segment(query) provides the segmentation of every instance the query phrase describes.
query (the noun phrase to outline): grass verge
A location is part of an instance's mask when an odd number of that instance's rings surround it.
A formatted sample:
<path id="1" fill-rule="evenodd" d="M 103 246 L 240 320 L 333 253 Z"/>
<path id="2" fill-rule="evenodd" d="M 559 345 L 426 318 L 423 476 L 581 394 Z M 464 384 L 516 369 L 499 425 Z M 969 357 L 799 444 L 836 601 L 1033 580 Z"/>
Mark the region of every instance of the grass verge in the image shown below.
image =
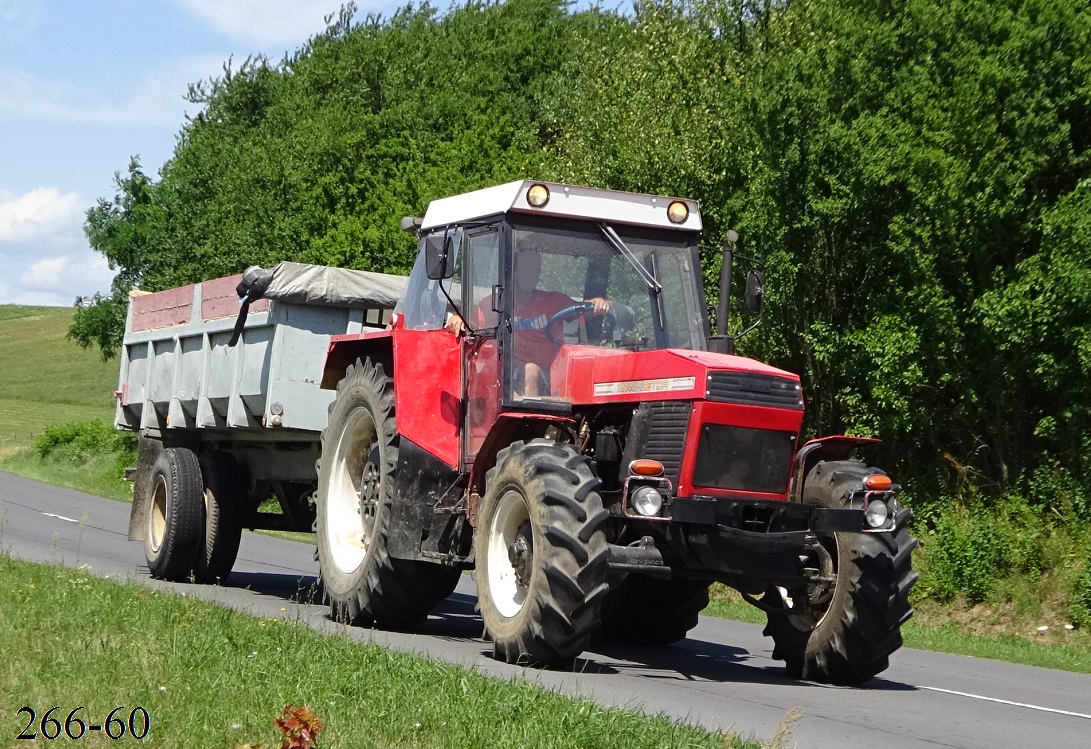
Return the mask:
<path id="1" fill-rule="evenodd" d="M 44 428 L 57 423 L 98 419 L 111 423 L 114 409 L 113 391 L 117 387 L 118 363 L 116 359 L 104 362 L 96 351 L 85 350 L 65 338 L 73 316 L 73 308 L 0 305 L 0 360 L 6 364 L 0 381 L 0 455 L 31 445 Z"/>
<path id="2" fill-rule="evenodd" d="M 234 742 L 277 744 L 273 720 L 289 704 L 310 706 L 327 727 L 317 743 L 320 747 L 619 747 L 648 746 L 693 747 L 758 747 L 757 743 L 682 725 L 663 717 L 651 717 L 601 706 L 587 699 L 570 699 L 521 681 L 504 682 L 458 667 L 314 632 L 291 618 L 290 603 L 283 617 L 263 620 L 195 599 L 97 578 L 83 571 L 33 564 L 0 557 L 0 702 L 4 740 L 12 743 L 28 719 L 16 713 L 23 705 L 36 709 L 39 723 L 45 711 L 57 704 L 61 724 L 74 707 L 85 706 L 76 717 L 99 724 L 117 706 L 146 708 L 152 731 L 139 744 L 151 747 L 231 747 Z M 118 744 L 100 733 L 87 733 L 80 742 L 91 747 Z"/>
<path id="3" fill-rule="evenodd" d="M 132 502 L 132 484 L 123 478 L 124 465 L 135 465 L 135 460 L 128 462 L 114 453 L 98 453 L 79 460 L 43 458 L 30 449 L 23 449 L 0 458 L 0 470 L 28 478 L 115 500 Z"/>
<path id="4" fill-rule="evenodd" d="M 913 648 L 984 658 L 1081 673 L 1091 673 L 1091 633 L 1080 629 L 1064 630 L 1063 626 L 1051 628 L 1052 634 L 1048 642 L 1034 641 L 1041 636 L 1034 628 L 1035 635 L 970 633 L 957 615 L 960 605 L 941 606 L 933 602 L 918 603 L 913 619 L 901 628 L 905 646 Z M 763 612 L 745 602 L 737 592 L 716 583 L 711 592 L 711 601 L 704 614 L 763 625 L 767 619 Z M 981 606 L 982 610 L 995 611 Z"/>

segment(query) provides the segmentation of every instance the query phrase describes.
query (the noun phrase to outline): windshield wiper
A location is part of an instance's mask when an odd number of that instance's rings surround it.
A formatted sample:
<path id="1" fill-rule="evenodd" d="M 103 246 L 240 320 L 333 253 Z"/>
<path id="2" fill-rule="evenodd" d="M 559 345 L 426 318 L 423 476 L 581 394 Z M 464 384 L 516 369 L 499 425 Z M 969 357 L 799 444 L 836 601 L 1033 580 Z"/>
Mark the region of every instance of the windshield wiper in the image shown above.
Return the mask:
<path id="1" fill-rule="evenodd" d="M 599 227 L 612 247 L 620 254 L 627 259 L 652 291 L 658 296 L 663 288 L 653 274 L 649 272 L 611 226 L 600 222 Z"/>
<path id="2" fill-rule="evenodd" d="M 658 281 L 653 273 L 646 268 L 624 242 L 612 227 L 605 223 L 599 223 L 599 227 L 610 245 L 629 262 L 648 287 L 656 308 L 656 315 L 660 330 L 665 329 L 665 321 L 661 298 L 662 286 Z"/>

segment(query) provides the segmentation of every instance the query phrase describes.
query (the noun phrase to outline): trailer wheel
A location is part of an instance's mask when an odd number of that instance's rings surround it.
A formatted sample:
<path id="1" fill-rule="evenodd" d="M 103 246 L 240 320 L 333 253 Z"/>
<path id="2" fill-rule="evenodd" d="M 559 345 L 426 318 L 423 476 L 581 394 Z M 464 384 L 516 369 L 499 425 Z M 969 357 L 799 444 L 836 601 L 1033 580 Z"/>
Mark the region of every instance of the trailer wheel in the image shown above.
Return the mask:
<path id="1" fill-rule="evenodd" d="M 440 564 L 391 558 L 386 550 L 398 453 L 393 387 L 382 366 L 369 360 L 350 366 L 338 387 L 337 397 L 330 407 L 328 425 L 322 436 L 322 457 L 319 463 L 316 527 L 320 590 L 330 606 L 332 618 L 342 623 L 390 628 L 405 628 L 418 622 L 456 586 L 460 570 Z"/>
<path id="2" fill-rule="evenodd" d="M 553 665 L 567 662 L 583 651 L 600 624 L 600 608 L 608 590 L 605 580 L 608 550 L 603 527 L 607 515 L 597 491 L 600 482 L 592 474 L 586 457 L 577 454 L 571 447 L 543 439 L 528 443 L 516 442 L 498 454 L 496 466 L 486 475 L 486 492 L 479 511 L 475 539 L 476 578 L 481 616 L 494 645 L 494 658 L 511 663 Z"/>
<path id="3" fill-rule="evenodd" d="M 198 549 L 194 571 L 195 580 L 202 583 L 221 583 L 226 580 L 236 560 L 241 538 L 246 497 L 246 485 L 238 463 L 230 453 L 220 450 L 208 450 L 199 455 L 199 461 L 203 483 L 205 527 Z"/>
<path id="4" fill-rule="evenodd" d="M 147 562 L 151 577 L 182 582 L 188 578 L 193 568 L 203 525 L 203 486 L 200 468 L 196 454 L 188 448 L 166 448 L 160 453 L 153 466 L 147 502 L 147 522 L 144 545 Z"/>
<path id="5" fill-rule="evenodd" d="M 912 511 L 902 507 L 898 512 L 895 529 L 887 533 L 832 533 L 819 539 L 827 552 L 837 580 L 832 591 L 818 605 L 796 606 L 782 588 L 771 587 L 762 601 L 783 611 L 769 614 L 764 634 L 774 639 L 773 658 L 784 660 L 790 677 L 841 684 L 860 684 L 887 668 L 889 655 L 902 645 L 900 627 L 913 613 L 907 597 L 918 576 L 911 570 L 911 553 L 918 543 L 906 529 Z M 861 487 L 864 477 L 882 472 L 855 461 L 830 461 L 817 464 L 808 475 L 804 488 L 803 502 L 826 507 L 842 507 L 850 492 Z"/>
<path id="6" fill-rule="evenodd" d="M 687 633 L 697 625 L 699 613 L 708 606 L 710 581 L 681 578 L 665 580 L 640 574 L 631 574 L 606 596 L 602 609 L 602 636 L 611 640 L 645 646 L 663 646 L 685 639 Z"/>

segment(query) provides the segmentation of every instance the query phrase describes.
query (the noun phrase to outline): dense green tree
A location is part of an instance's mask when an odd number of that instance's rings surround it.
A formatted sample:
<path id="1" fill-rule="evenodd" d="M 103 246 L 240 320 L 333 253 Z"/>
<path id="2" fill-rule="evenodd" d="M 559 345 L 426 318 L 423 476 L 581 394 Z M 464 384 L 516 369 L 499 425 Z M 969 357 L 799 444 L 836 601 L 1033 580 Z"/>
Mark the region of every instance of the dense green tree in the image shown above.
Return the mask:
<path id="1" fill-rule="evenodd" d="M 1079 482 L 1091 455 L 1091 189 L 1091 5 L 1054 0 L 640 0 L 629 13 L 569 9 L 562 0 L 470 2 L 442 14 L 426 5 L 357 20 L 350 5 L 297 52 L 278 63 L 252 58 L 189 90 L 200 110 L 181 130 L 173 157 L 152 182 L 135 161 L 117 181 L 118 194 L 88 211 L 87 236 L 120 272 L 111 297 L 78 311 L 73 337 L 112 352 L 129 288 L 159 289 L 287 259 L 404 273 L 412 259 L 412 240 L 397 229 L 400 216 L 420 213 L 433 198 L 529 175 L 701 199 L 709 244 L 721 244 L 729 227 L 742 234 L 740 250 L 761 256 L 768 270 L 766 326 L 741 342 L 742 350 L 802 375 L 807 389 L 809 431 L 878 434 L 886 439 L 882 460 L 914 487 L 917 501 L 952 490 L 956 473 L 1001 491 L 1013 487 L 1042 502 L 1062 495 L 1091 516 L 1091 501 Z M 707 251 L 704 271 L 713 291 L 720 255 Z"/>

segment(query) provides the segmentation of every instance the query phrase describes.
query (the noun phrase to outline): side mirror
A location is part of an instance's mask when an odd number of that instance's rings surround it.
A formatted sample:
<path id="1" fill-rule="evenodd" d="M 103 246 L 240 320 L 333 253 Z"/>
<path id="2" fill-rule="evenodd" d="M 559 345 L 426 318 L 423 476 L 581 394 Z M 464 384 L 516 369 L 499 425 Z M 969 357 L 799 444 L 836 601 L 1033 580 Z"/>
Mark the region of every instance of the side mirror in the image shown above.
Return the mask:
<path id="1" fill-rule="evenodd" d="M 747 310 L 751 313 L 759 316 L 763 311 L 764 299 L 764 272 L 757 270 L 750 270 L 747 275 L 745 297 L 745 305 Z"/>
<path id="2" fill-rule="evenodd" d="M 426 275 L 431 280 L 438 280 L 451 278 L 454 274 L 454 261 L 461 236 L 461 231 L 430 234 L 425 239 L 425 257 Z"/>

